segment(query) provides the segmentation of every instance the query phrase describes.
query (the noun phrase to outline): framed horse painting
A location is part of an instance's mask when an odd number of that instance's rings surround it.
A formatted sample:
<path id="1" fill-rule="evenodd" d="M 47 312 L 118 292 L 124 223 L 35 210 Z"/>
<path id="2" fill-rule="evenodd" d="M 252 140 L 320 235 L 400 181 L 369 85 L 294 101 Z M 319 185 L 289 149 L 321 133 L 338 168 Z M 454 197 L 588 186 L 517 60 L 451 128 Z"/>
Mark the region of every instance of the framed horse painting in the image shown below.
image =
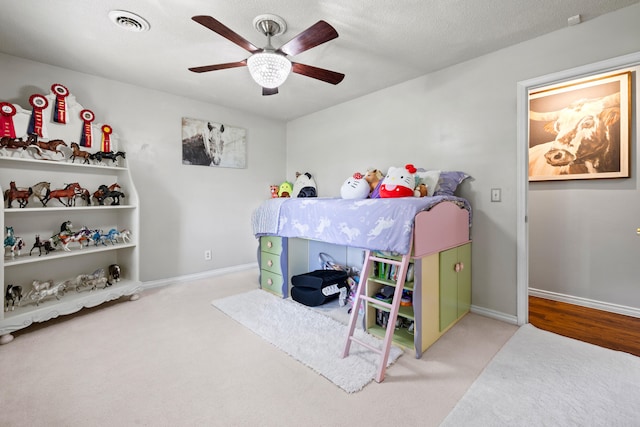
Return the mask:
<path id="1" fill-rule="evenodd" d="M 629 167 L 631 96 L 630 88 L 632 75 L 630 71 L 618 71 L 596 75 L 535 89 L 529 90 L 529 181 L 563 180 L 605 178 L 622 178 L 629 177 Z"/>
<path id="2" fill-rule="evenodd" d="M 200 165 L 216 167 L 246 168 L 246 129 L 238 128 L 208 120 L 195 119 L 182 117 L 182 163 L 186 165 Z"/>

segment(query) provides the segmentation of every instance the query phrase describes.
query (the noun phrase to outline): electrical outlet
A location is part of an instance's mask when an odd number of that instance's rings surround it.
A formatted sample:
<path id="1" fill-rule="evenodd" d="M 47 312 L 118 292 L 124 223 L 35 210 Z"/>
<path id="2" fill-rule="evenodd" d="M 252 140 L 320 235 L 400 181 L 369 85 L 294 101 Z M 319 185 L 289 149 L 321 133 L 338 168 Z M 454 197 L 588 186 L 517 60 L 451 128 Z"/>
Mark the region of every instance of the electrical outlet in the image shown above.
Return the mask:
<path id="1" fill-rule="evenodd" d="M 501 189 L 499 188 L 492 188 L 491 191 L 491 202 L 500 202 L 501 200 Z"/>
<path id="2" fill-rule="evenodd" d="M 204 251 L 204 258 L 207 262 L 208 261 L 212 260 L 212 253 L 210 249 Z"/>

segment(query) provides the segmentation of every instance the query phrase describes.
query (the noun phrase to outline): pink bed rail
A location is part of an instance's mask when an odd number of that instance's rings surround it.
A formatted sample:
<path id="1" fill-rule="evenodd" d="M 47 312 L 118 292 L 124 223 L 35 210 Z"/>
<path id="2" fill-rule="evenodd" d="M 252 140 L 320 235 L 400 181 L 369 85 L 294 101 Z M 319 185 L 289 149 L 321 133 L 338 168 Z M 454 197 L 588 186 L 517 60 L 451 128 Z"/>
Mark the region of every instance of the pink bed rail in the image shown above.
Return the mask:
<path id="1" fill-rule="evenodd" d="M 461 209 L 456 203 L 444 202 L 438 204 L 428 211 L 424 211 L 417 214 L 415 218 L 414 233 L 414 257 L 419 258 L 451 248 L 470 242 L 469 212 L 465 209 Z"/>

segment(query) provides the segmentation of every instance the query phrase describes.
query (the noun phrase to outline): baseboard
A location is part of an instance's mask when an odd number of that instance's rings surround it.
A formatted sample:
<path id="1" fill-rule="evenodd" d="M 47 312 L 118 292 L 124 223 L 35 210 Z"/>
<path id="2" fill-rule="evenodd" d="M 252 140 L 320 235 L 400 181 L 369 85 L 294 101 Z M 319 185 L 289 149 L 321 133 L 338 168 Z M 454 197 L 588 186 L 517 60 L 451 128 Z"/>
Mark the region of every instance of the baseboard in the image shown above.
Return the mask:
<path id="1" fill-rule="evenodd" d="M 472 305 L 470 309 L 472 313 L 480 315 L 502 321 L 511 324 L 518 325 L 518 321 L 517 316 L 513 315 L 508 315 L 508 314 L 485 308 Z"/>
<path id="2" fill-rule="evenodd" d="M 175 277 L 143 282 L 141 286 L 145 289 L 149 289 L 169 285 L 171 284 L 184 283 L 209 278 L 252 269 L 258 269 L 258 263 L 249 263 L 251 264 L 246 264 L 205 271 L 198 273 Z M 258 279 L 256 275 L 256 284 Z"/>
<path id="3" fill-rule="evenodd" d="M 609 312 L 633 317 L 640 318 L 640 308 L 631 307 L 594 300 L 553 292 L 533 288 L 529 288 L 528 291 L 530 296 L 538 297 L 556 301 Z"/>

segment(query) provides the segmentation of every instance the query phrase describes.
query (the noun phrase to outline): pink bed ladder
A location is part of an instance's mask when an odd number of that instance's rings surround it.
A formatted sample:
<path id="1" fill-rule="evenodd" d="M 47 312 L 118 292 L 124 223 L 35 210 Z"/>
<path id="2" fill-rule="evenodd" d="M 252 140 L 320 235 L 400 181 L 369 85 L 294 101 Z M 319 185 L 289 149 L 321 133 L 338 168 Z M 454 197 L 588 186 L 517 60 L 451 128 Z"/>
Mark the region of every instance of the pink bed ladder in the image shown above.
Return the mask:
<path id="1" fill-rule="evenodd" d="M 342 357 L 347 357 L 349 354 L 351 343 L 355 342 L 379 354 L 380 358 L 379 364 L 375 378 L 375 382 L 382 382 L 384 378 L 397 317 L 403 292 L 406 275 L 410 259 L 411 250 L 399 260 L 384 258 L 372 255 L 370 250 L 365 250 L 365 261 L 361 274 L 354 301 L 350 318 L 348 332 Z M 354 336 L 360 306 L 363 301 L 368 301 L 373 303 L 377 306 L 389 311 L 389 317 L 387 322 L 385 335 L 382 343 L 382 347 L 378 348 L 362 341 Z M 398 266 L 398 272 L 393 299 L 391 303 L 387 303 L 366 295 L 365 296 L 366 282 L 372 271 L 374 262 Z"/>

